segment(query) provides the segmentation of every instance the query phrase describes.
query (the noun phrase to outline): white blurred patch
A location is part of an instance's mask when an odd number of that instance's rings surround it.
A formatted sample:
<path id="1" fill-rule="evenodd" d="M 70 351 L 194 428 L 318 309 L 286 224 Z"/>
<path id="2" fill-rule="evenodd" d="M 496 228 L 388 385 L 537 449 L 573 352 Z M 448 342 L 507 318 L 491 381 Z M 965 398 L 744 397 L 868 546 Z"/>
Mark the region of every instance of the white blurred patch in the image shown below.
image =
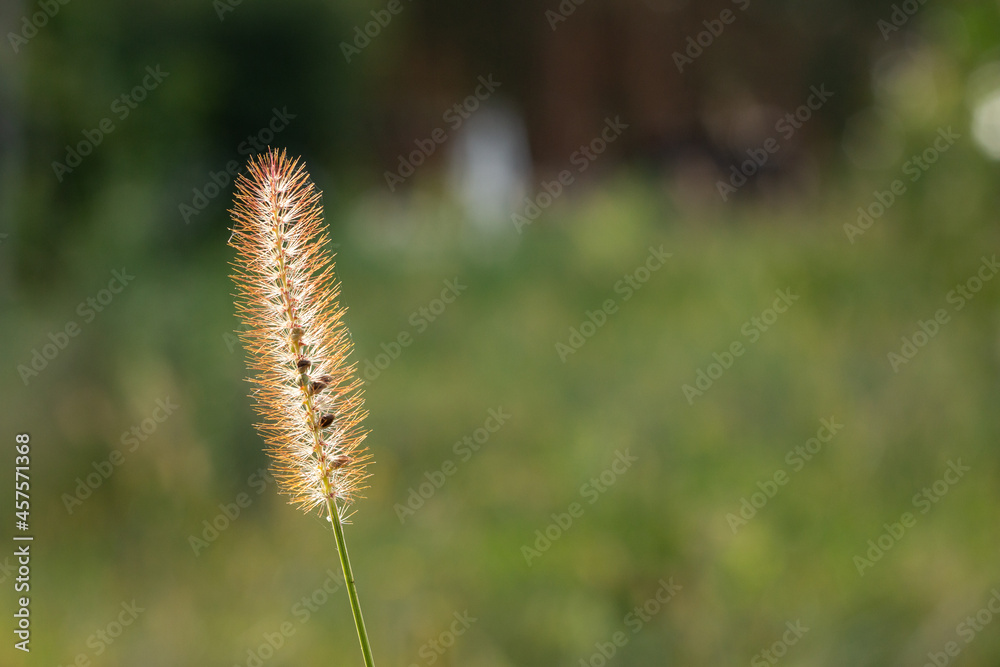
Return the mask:
<path id="1" fill-rule="evenodd" d="M 991 159 L 1000 160 L 1000 88 L 974 108 L 972 128 L 973 136 L 977 144 Z"/>
<path id="2" fill-rule="evenodd" d="M 448 187 L 460 204 L 467 220 L 482 231 L 492 231 L 510 226 L 509 215 L 526 195 L 531 166 L 527 136 L 521 116 L 506 104 L 490 102 L 467 120 L 450 144 L 448 156 Z"/>
<path id="3" fill-rule="evenodd" d="M 992 62 L 978 68 L 969 78 L 966 88 L 966 99 L 972 110 L 972 135 L 977 146 L 991 159 L 1000 160 L 1000 62 Z"/>

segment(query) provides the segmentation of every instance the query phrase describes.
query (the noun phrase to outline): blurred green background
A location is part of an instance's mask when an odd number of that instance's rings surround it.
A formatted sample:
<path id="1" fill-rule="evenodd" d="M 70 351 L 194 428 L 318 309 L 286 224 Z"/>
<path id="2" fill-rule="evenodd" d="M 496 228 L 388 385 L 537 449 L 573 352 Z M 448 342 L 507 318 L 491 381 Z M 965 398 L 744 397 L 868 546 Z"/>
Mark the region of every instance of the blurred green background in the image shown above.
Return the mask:
<path id="1" fill-rule="evenodd" d="M 1000 6 L 996 3 L 587 2 L 375 3 L 78 0 L 3 3 L 0 57 L 0 322 L 4 440 L 3 536 L 13 535 L 14 434 L 31 434 L 32 635 L 30 656 L 17 651 L 10 631 L 0 653 L 2 665 L 277 665 L 362 664 L 329 524 L 290 507 L 259 471 L 268 465 L 251 411 L 229 275 L 230 165 L 246 162 L 246 138 L 283 125 L 268 141 L 304 158 L 324 199 L 358 365 L 381 364 L 366 380 L 373 479 L 346 532 L 376 660 L 379 665 L 848 665 L 1000 664 L 1000 621 L 987 606 L 1000 583 L 998 566 L 1000 285 L 974 278 L 996 251 L 1000 131 Z M 774 136 L 780 148 L 725 200 L 718 186 Z M 834 94 L 788 137 L 776 125 L 823 84 Z M 593 161 L 578 154 L 616 116 L 629 126 Z M 0 553 L 4 608 L 15 611 L 13 543 Z M 843 426 L 807 463 L 797 454 L 830 418 Z M 480 437 L 492 409 L 510 416 L 474 453 L 462 439 Z M 621 287 L 626 275 L 642 282 L 651 247 L 672 255 L 636 289 Z M 861 236 L 849 232 L 861 206 L 879 216 Z M 799 299 L 772 320 L 776 290 L 790 290 Z M 600 328 L 582 324 L 610 298 L 615 308 Z M 448 280 L 466 287 L 452 304 L 435 303 Z M 923 346 L 895 370 L 888 354 L 909 351 L 903 337 Z M 573 177 L 549 205 L 543 196 L 566 169 Z M 393 359 L 381 357 L 405 331 L 414 341 Z M 928 339 L 918 333 L 940 308 L 947 318 Z M 134 276 L 118 294 L 107 290 L 116 270 Z M 70 148 L 97 143 L 68 173 Z M 428 158 L 420 149 L 439 127 L 445 133 Z M 947 127 L 959 138 L 925 154 Z M 689 402 L 702 371 L 717 378 Z M 680 587 L 663 606 L 654 597 L 671 582 Z M 545 208 L 530 224 L 517 224 L 533 203 Z M 167 76 L 133 93 L 158 65 Z M 500 86 L 468 101 L 491 75 Z M 396 184 L 401 161 L 421 164 Z M 635 463 L 607 473 L 625 451 Z M 736 341 L 745 351 L 729 363 L 725 354 Z M 556 345 L 586 340 L 570 355 Z M 566 528 L 571 503 L 583 510 Z"/>

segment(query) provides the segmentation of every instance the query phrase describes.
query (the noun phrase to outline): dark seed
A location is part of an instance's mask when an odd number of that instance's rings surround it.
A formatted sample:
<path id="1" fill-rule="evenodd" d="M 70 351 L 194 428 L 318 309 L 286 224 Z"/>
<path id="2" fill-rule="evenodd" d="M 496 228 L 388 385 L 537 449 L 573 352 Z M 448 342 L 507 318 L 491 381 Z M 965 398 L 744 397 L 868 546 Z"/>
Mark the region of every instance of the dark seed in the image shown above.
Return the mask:
<path id="1" fill-rule="evenodd" d="M 297 363 L 297 369 L 300 371 L 306 371 L 311 367 L 312 363 L 309 359 L 305 358 L 300 358 Z"/>
<path id="2" fill-rule="evenodd" d="M 320 427 L 323 428 L 329 427 L 334 421 L 334 415 L 329 413 L 328 413 L 321 416 L 320 421 Z"/>

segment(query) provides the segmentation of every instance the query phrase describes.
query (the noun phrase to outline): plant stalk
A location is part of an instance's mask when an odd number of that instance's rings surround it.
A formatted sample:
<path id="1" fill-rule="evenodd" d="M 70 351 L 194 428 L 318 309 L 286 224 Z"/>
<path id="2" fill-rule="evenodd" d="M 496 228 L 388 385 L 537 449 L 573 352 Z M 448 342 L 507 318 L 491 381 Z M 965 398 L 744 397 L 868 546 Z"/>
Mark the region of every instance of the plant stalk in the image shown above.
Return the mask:
<path id="1" fill-rule="evenodd" d="M 366 667 L 374 667 L 369 641 L 361 609 L 346 545 L 342 524 L 336 502 L 328 492 L 327 497 L 328 515 L 333 526 L 339 553 L 356 625 L 359 639 L 365 662 Z"/>

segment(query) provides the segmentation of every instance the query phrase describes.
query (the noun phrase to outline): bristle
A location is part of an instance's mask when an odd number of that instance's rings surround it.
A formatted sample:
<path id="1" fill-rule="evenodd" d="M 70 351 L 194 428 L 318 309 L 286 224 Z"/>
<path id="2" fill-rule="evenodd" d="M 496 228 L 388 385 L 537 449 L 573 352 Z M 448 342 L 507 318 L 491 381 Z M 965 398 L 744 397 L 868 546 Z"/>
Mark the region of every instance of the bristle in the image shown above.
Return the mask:
<path id="1" fill-rule="evenodd" d="M 334 261 L 328 250 L 319 192 L 313 186 L 303 165 L 272 149 L 250 161 L 248 173 L 238 179 L 235 206 L 231 212 L 234 224 L 230 245 L 236 249 L 235 272 L 237 310 L 247 326 L 240 335 L 248 353 L 257 413 L 263 421 L 256 426 L 267 444 L 279 488 L 303 509 L 310 510 L 335 497 L 342 513 L 364 487 L 370 456 L 362 445 L 366 433 L 360 424 L 366 415 L 360 381 L 348 360 L 352 347 L 343 319 L 346 310 L 338 304 L 339 284 L 333 275 Z"/>

